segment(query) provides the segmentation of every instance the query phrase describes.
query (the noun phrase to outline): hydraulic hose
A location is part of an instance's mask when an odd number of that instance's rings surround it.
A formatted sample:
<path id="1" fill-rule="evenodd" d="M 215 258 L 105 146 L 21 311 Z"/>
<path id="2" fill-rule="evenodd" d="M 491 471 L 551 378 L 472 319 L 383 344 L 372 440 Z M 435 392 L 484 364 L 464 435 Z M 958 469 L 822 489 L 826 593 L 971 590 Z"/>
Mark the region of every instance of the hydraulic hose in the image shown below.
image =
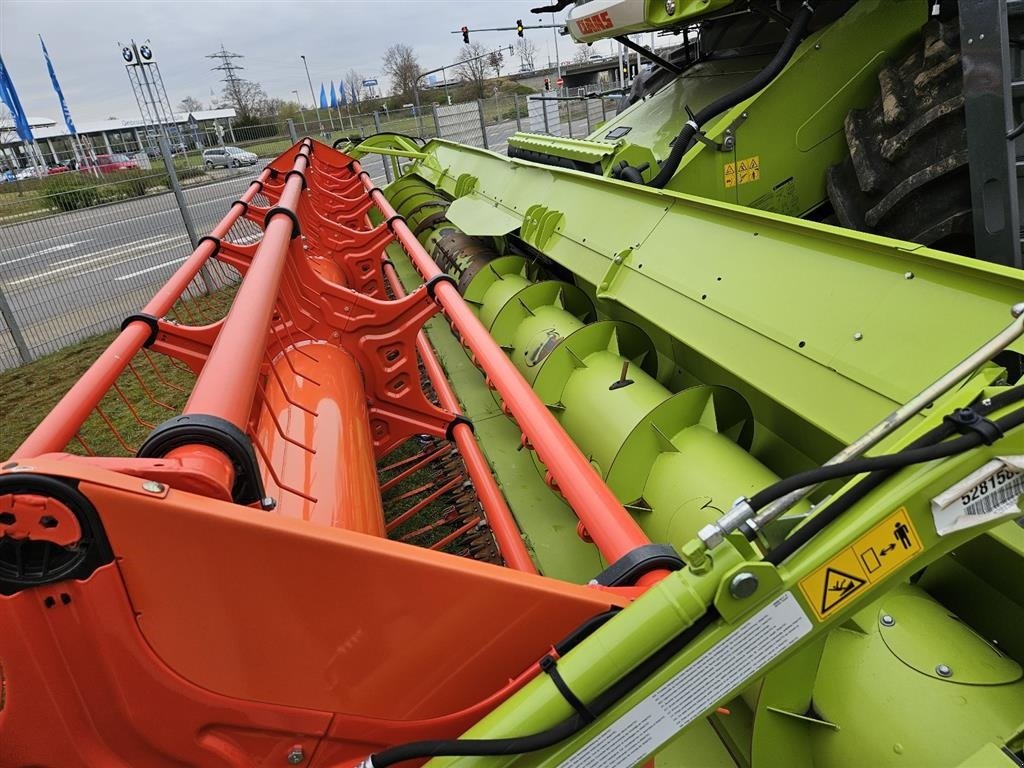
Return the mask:
<path id="1" fill-rule="evenodd" d="M 547 730 L 521 737 L 475 740 L 468 739 L 434 740 L 413 742 L 384 750 L 371 756 L 363 764 L 363 768 L 386 768 L 408 760 L 442 756 L 498 756 L 524 754 L 553 746 L 577 733 L 591 722 L 580 714 L 576 714 Z M 719 617 L 713 608 L 631 670 L 586 706 L 595 718 L 607 711 L 694 640 Z"/>
<path id="2" fill-rule="evenodd" d="M 662 164 L 658 173 L 647 185 L 663 189 L 675 173 L 683 157 L 701 126 L 716 116 L 753 96 L 774 80 L 790 60 L 806 31 L 815 9 L 805 0 L 793 21 L 782 44 L 769 64 L 749 81 L 708 105 L 686 122 L 674 141 L 669 155 Z M 640 174 L 633 169 L 623 169 L 620 178 L 636 182 Z"/>
<path id="3" fill-rule="evenodd" d="M 842 514 L 889 478 L 898 468 L 875 470 L 842 495 L 766 554 L 766 561 L 779 565 L 791 556 Z M 973 408 L 982 416 L 1024 399 L 1024 386 L 1019 386 L 1001 393 Z M 906 450 L 913 451 L 935 445 L 950 445 L 942 442 L 955 433 L 956 427 L 948 421 L 939 425 L 910 444 Z M 743 525 L 740 529 L 750 541 L 757 537 L 756 529 Z M 1001 428 L 1005 428 L 1001 422 L 996 422 Z M 975 436 L 981 438 L 975 433 L 970 434 Z M 1012 416 L 1021 413 L 1017 411 Z"/>

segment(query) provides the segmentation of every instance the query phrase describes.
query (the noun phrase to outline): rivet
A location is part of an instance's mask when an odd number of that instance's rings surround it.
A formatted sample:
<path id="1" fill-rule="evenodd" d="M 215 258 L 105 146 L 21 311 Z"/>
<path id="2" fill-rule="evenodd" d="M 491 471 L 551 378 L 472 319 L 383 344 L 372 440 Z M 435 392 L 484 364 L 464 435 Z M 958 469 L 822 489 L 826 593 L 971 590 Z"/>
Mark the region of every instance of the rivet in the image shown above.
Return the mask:
<path id="1" fill-rule="evenodd" d="M 142 485 L 143 490 L 150 493 L 161 493 L 165 490 L 165 486 L 159 482 L 151 481 L 145 481 Z"/>
<path id="2" fill-rule="evenodd" d="M 859 341 L 863 339 L 863 334 L 860 332 L 856 332 L 853 334 L 853 338 L 855 341 Z"/>
<path id="3" fill-rule="evenodd" d="M 895 625 L 895 620 L 892 616 L 887 614 L 883 614 L 880 619 L 880 623 L 884 626 L 891 627 Z"/>
<path id="4" fill-rule="evenodd" d="M 907 271 L 904 275 L 905 280 L 910 280 L 914 279 L 915 275 L 912 271 Z"/>
<path id="5" fill-rule="evenodd" d="M 940 664 L 936 666 L 935 671 L 939 676 L 947 678 L 953 676 L 953 671 L 948 665 L 944 664 Z"/>
<path id="6" fill-rule="evenodd" d="M 304 760 L 304 749 L 300 746 L 295 746 L 287 753 L 287 762 L 291 765 L 300 765 Z"/>
<path id="7" fill-rule="evenodd" d="M 738 599 L 743 599 L 749 597 L 755 593 L 759 585 L 759 581 L 754 574 L 747 572 L 741 572 L 732 579 L 729 586 L 729 590 L 732 597 Z"/>

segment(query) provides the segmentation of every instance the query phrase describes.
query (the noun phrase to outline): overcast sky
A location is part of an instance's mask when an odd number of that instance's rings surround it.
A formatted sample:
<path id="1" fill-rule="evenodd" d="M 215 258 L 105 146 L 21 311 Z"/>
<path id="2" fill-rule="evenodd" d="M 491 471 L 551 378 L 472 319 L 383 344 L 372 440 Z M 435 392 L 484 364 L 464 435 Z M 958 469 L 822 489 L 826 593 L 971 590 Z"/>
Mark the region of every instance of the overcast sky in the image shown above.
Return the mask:
<path id="1" fill-rule="evenodd" d="M 350 68 L 382 81 L 381 56 L 394 41 L 413 45 L 423 71 L 452 62 L 462 44 L 460 35 L 449 32 L 461 28 L 513 26 L 518 17 L 528 24 L 541 22 L 529 9 L 542 3 L 535 0 L 339 0 L 317 2 L 290 0 L 227 2 L 216 0 L 163 2 L 146 0 L 98 2 L 91 0 L 0 0 L 0 52 L 13 80 L 26 114 L 60 120 L 60 110 L 47 73 L 37 36 L 42 33 L 74 120 L 138 117 L 118 44 L 149 39 L 174 109 L 182 98 L 191 96 L 209 104 L 212 89 L 219 97 L 221 73 L 209 71 L 217 62 L 204 57 L 223 46 L 244 56 L 242 76 L 262 84 L 270 96 L 294 99 L 293 88 L 308 107 L 311 97 L 300 55 L 306 55 L 317 96 L 321 82 L 339 81 Z M 537 45 L 537 65 L 555 57 L 551 30 L 527 31 Z M 492 47 L 512 44 L 517 39 L 514 31 L 471 34 L 471 40 Z M 560 38 L 561 59 L 571 58 L 570 39 Z"/>

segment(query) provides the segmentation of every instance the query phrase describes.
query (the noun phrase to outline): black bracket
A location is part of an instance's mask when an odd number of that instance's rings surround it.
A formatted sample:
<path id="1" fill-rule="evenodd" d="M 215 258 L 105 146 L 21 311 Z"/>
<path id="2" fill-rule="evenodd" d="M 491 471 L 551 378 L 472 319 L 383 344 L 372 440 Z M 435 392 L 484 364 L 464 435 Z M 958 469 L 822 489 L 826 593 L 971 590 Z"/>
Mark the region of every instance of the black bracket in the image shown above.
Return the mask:
<path id="1" fill-rule="evenodd" d="M 263 192 L 262 191 L 264 187 L 264 186 L 261 180 L 256 179 L 258 180 L 253 180 L 250 184 L 250 186 L 254 185 L 258 185 L 259 189 L 258 188 L 257 193 Z"/>
<path id="2" fill-rule="evenodd" d="M 214 249 L 211 254 L 211 258 L 216 258 L 221 248 L 221 239 L 211 235 L 205 235 L 199 238 L 198 245 L 200 245 L 205 241 L 211 241 L 214 245 Z"/>
<path id="3" fill-rule="evenodd" d="M 288 179 L 293 175 L 299 175 L 302 180 L 302 189 L 307 189 L 307 183 L 306 178 L 304 172 L 296 169 L 292 169 L 286 174 L 285 179 L 287 184 Z M 308 158 L 307 160 L 307 166 L 308 164 Z"/>
<path id="4" fill-rule="evenodd" d="M 460 424 L 464 424 L 468 426 L 471 432 L 475 433 L 475 427 L 473 423 L 469 418 L 462 414 L 458 414 L 447 424 L 445 431 L 445 438 L 450 441 L 454 441 L 454 428 Z"/>
<path id="5" fill-rule="evenodd" d="M 446 282 L 458 289 L 458 284 L 454 277 L 445 273 L 440 273 L 426 281 L 425 285 L 428 296 L 433 300 L 436 301 L 436 295 L 435 297 L 436 288 L 439 283 Z"/>
<path id="6" fill-rule="evenodd" d="M 389 265 L 393 268 L 395 267 L 394 262 L 389 258 L 386 257 L 381 260 L 382 267 L 384 265 Z"/>
<path id="7" fill-rule="evenodd" d="M 269 171 L 269 178 L 274 179 L 278 177 L 279 173 L 278 169 L 270 168 Z"/>
<path id="8" fill-rule="evenodd" d="M 137 454 L 138 458 L 162 458 L 175 448 L 197 444 L 212 447 L 226 455 L 234 465 L 235 477 L 231 498 L 237 503 L 247 505 L 257 502 L 262 502 L 266 495 L 252 442 L 246 434 L 233 424 L 217 416 L 194 414 L 174 417 L 157 426 L 144 441 Z"/>
<path id="9" fill-rule="evenodd" d="M 684 562 L 671 546 L 660 544 L 647 544 L 634 549 L 614 562 L 598 575 L 595 579 L 598 584 L 609 587 L 633 585 L 642 576 L 652 571 L 659 570 L 675 571 L 684 568 Z"/>
<path id="10" fill-rule="evenodd" d="M 402 221 L 404 224 L 406 221 L 405 217 L 400 214 L 396 213 L 390 217 L 385 222 L 388 229 L 394 234 L 394 229 L 393 222 L 396 220 Z"/>
<path id="11" fill-rule="evenodd" d="M 291 209 L 281 206 L 276 206 L 268 210 L 264 218 L 264 230 L 266 230 L 273 216 L 280 214 L 285 215 L 292 220 L 293 228 L 291 239 L 295 239 L 301 235 L 301 227 L 297 215 Z"/>
<path id="12" fill-rule="evenodd" d="M 242 217 L 246 215 L 249 209 L 249 204 L 241 199 L 236 199 L 238 200 L 233 201 L 232 206 L 240 203 L 243 207 Z"/>
<path id="13" fill-rule="evenodd" d="M 152 314 L 144 313 L 136 313 L 125 317 L 120 326 L 120 330 L 123 331 L 133 322 L 143 322 L 150 328 L 150 334 L 143 346 L 147 348 L 151 346 L 155 341 L 159 332 L 158 318 Z"/>
<path id="14" fill-rule="evenodd" d="M 945 416 L 943 420 L 953 425 L 960 434 L 977 433 L 985 445 L 991 445 L 1004 436 L 1003 430 L 994 422 L 971 408 L 961 408 Z"/>

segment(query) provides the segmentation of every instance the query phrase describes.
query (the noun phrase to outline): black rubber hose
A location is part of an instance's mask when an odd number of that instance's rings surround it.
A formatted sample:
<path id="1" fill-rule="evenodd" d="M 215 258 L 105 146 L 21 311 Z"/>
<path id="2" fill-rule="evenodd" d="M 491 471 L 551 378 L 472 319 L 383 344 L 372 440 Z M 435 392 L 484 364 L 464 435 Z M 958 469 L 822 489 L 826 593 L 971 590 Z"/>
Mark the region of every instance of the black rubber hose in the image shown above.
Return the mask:
<path id="1" fill-rule="evenodd" d="M 810 3 L 805 1 L 793 21 L 782 44 L 769 64 L 765 67 L 751 80 L 711 103 L 687 121 L 674 141 L 669 155 L 662 164 L 658 173 L 647 185 L 652 187 L 663 188 L 676 172 L 683 156 L 686 152 L 700 127 L 716 116 L 753 96 L 775 79 L 789 61 L 805 33 L 814 10 Z"/>
<path id="2" fill-rule="evenodd" d="M 880 485 L 898 470 L 891 469 L 872 472 L 766 554 L 766 561 L 779 565 L 791 556 L 842 514 Z M 983 416 L 1024 399 L 1024 387 L 1015 387 L 991 398 L 990 402 L 975 405 L 973 409 Z M 937 444 L 954 434 L 956 429 L 950 422 L 943 422 L 910 444 L 907 450 L 916 449 Z M 756 539 L 756 530 L 741 525 L 742 532 L 751 540 Z"/>
<path id="3" fill-rule="evenodd" d="M 589 724 L 581 715 L 576 714 L 547 730 L 525 736 L 499 739 L 471 740 L 465 739 L 419 741 L 387 749 L 371 756 L 372 768 L 387 768 L 403 761 L 442 756 L 499 756 L 528 753 L 551 747 L 572 736 Z M 718 615 L 713 608 L 621 678 L 586 706 L 596 718 L 608 710 L 682 650 L 711 625 Z"/>

